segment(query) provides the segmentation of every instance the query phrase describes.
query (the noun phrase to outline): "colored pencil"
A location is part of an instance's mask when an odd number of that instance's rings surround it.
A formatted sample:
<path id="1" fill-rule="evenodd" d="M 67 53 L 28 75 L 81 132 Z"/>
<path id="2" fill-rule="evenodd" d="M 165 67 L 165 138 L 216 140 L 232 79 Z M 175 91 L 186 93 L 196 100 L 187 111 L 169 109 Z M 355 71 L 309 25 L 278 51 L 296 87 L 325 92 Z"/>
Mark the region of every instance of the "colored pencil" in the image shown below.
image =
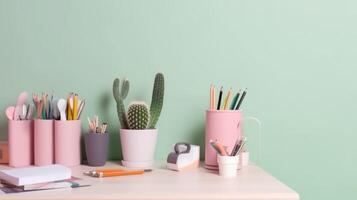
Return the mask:
<path id="1" fill-rule="evenodd" d="M 73 120 L 72 106 L 73 104 L 71 105 L 72 94 L 70 94 L 67 98 L 67 120 Z"/>
<path id="2" fill-rule="evenodd" d="M 243 141 L 238 151 L 236 152 L 235 156 L 240 154 L 242 151 L 246 143 L 247 142 Z"/>
<path id="3" fill-rule="evenodd" d="M 235 110 L 233 109 L 235 108 L 240 95 L 241 90 L 240 89 L 233 99 L 230 107 L 231 110 Z"/>
<path id="4" fill-rule="evenodd" d="M 79 120 L 82 112 L 85 105 L 85 100 L 82 100 L 79 106 L 78 110 L 78 114 L 76 119 Z"/>
<path id="5" fill-rule="evenodd" d="M 214 110 L 215 102 L 215 89 L 214 85 L 211 85 L 210 92 L 210 109 L 213 110 Z"/>
<path id="6" fill-rule="evenodd" d="M 239 110 L 240 107 L 242 102 L 243 102 L 245 96 L 247 92 L 247 89 L 245 89 L 242 94 L 241 98 L 240 98 L 238 103 L 235 109 L 235 110 Z"/>
<path id="7" fill-rule="evenodd" d="M 223 91 L 223 87 L 221 87 L 219 94 L 218 102 L 217 106 L 217 110 L 220 110 L 221 102 Z"/>
<path id="8" fill-rule="evenodd" d="M 224 103 L 223 110 L 227 110 L 228 109 L 228 105 L 230 100 L 231 92 L 232 94 L 232 89 L 230 88 L 228 92 L 224 101 Z"/>
<path id="9" fill-rule="evenodd" d="M 72 118 L 73 120 L 77 120 L 78 114 L 78 96 L 76 93 L 73 98 L 73 107 Z"/>

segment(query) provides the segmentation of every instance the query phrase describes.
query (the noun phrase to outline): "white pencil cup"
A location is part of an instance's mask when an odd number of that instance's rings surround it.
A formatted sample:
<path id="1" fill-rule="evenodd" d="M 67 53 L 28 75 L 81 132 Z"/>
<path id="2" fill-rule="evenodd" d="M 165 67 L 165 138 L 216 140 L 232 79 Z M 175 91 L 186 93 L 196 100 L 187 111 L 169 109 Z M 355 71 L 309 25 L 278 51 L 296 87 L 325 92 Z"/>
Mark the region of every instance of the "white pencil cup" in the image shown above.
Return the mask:
<path id="1" fill-rule="evenodd" d="M 240 156 L 240 165 L 243 167 L 249 165 L 249 152 L 244 152 L 240 153 L 239 158 Z"/>
<path id="2" fill-rule="evenodd" d="M 236 177 L 237 173 L 238 166 L 239 160 L 239 156 L 224 156 L 218 155 L 217 158 L 217 160 L 219 168 L 219 175 L 225 177 Z"/>

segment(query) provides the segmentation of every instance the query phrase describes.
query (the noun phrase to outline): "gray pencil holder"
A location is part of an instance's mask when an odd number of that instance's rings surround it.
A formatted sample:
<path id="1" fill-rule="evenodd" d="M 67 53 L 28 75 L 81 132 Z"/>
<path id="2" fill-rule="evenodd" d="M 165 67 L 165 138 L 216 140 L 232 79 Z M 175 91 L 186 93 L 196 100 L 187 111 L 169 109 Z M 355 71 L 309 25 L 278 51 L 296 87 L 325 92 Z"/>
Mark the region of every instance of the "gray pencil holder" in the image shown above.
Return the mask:
<path id="1" fill-rule="evenodd" d="M 89 133 L 85 135 L 85 146 L 88 164 L 88 165 L 93 166 L 104 166 L 107 159 L 107 151 L 108 147 L 109 137 L 108 133 L 98 134 L 100 133 Z"/>

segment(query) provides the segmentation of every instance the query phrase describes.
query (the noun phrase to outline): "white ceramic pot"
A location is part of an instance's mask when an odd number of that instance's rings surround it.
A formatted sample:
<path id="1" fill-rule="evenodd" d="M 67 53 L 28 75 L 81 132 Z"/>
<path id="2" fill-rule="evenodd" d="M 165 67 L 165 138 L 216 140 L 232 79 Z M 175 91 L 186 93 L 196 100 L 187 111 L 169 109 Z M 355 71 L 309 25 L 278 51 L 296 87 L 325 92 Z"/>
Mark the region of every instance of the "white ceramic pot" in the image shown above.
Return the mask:
<path id="1" fill-rule="evenodd" d="M 134 130 L 130 129 L 120 129 L 120 138 L 121 142 L 123 159 L 122 162 L 123 166 L 130 168 L 137 168 L 146 169 L 151 168 L 154 163 L 155 151 L 156 147 L 157 135 L 157 129 Z"/>
<path id="2" fill-rule="evenodd" d="M 224 156 L 218 155 L 217 158 L 217 160 L 219 168 L 219 175 L 225 177 L 235 177 L 237 174 L 238 165 L 239 161 L 239 156 Z"/>
<path id="3" fill-rule="evenodd" d="M 240 159 L 241 157 L 240 162 L 241 166 L 244 166 L 242 167 L 249 165 L 249 152 L 244 152 L 240 153 Z"/>

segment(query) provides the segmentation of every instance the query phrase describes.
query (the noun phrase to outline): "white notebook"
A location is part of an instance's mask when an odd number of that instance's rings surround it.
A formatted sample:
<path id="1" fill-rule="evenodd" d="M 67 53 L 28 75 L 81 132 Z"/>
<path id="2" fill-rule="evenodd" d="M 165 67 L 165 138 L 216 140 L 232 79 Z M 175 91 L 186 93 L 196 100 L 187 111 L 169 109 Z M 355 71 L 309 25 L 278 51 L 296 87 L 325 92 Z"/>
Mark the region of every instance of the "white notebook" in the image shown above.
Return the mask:
<path id="1" fill-rule="evenodd" d="M 6 170 L 0 170 L 0 179 L 17 186 L 22 186 L 30 184 L 44 183 L 49 182 L 68 179 L 71 178 L 71 169 L 61 165 L 46 165 L 48 166 L 22 168 Z"/>

